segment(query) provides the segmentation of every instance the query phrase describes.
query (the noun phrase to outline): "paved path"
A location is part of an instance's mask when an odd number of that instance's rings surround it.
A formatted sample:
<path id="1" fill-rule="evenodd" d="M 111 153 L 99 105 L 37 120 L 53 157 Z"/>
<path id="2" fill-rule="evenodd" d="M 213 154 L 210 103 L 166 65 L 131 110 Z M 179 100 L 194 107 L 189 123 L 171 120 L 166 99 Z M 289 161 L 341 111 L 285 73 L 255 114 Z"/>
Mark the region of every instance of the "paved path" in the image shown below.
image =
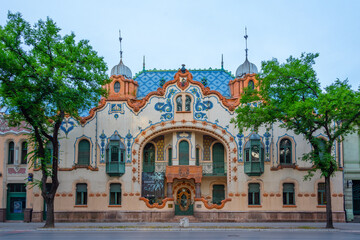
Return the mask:
<path id="1" fill-rule="evenodd" d="M 77 223 L 55 223 L 55 229 L 42 229 L 44 223 L 34 223 L 12 222 L 7 222 L 3 223 L 0 223 L 0 231 L 70 231 L 137 231 L 141 230 L 148 231 L 206 231 L 213 230 L 220 231 L 224 230 L 241 231 L 280 231 L 284 230 L 291 231 L 333 231 L 360 232 L 360 223 L 334 223 L 335 229 L 325 229 L 325 223 L 323 222 L 274 222 L 252 223 L 226 223 L 222 222 L 216 223 L 208 223 L 204 222 L 198 223 L 190 223 L 189 228 L 180 228 L 178 223 L 150 222 L 115 222 L 107 223 L 103 222 L 99 223 L 88 222 L 84 223 L 83 222 Z"/>

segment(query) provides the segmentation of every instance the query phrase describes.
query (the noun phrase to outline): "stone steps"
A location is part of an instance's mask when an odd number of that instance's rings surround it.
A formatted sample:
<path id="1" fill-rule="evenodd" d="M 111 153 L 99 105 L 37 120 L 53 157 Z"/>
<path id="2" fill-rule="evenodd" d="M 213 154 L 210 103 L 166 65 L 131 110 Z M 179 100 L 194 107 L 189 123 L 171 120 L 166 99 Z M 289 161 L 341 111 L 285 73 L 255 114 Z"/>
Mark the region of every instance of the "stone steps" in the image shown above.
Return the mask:
<path id="1" fill-rule="evenodd" d="M 171 218 L 170 222 L 177 222 L 179 223 L 182 218 L 186 217 L 188 218 L 190 223 L 199 222 L 200 222 L 197 218 L 192 215 L 185 215 L 183 216 L 175 216 L 172 220 Z"/>

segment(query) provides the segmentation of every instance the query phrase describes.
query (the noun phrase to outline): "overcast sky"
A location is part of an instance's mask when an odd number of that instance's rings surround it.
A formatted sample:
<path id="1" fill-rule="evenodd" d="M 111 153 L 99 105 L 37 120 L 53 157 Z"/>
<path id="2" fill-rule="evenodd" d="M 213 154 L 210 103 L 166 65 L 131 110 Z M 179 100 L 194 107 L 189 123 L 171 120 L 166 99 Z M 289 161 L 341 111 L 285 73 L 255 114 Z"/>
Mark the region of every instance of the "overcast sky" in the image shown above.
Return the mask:
<path id="1" fill-rule="evenodd" d="M 208 0 L 204 1 L 186 0 L 176 1 L 166 0 L 162 1 L 78 0 L 0 0 L 0 26 L 7 22 L 7 11 L 20 12 L 26 20 L 33 24 L 39 19 L 52 18 L 62 30 L 62 34 L 75 33 L 78 39 L 88 39 L 99 55 L 104 57 L 110 72 L 111 68 L 119 62 L 119 49 L 118 30 L 121 29 L 123 40 L 123 61 L 132 71 L 134 75 L 142 70 L 142 58 L 146 55 L 146 69 L 177 69 L 184 63 L 187 68 L 220 68 L 221 54 L 224 54 L 224 68 L 234 73 L 237 67 L 244 62 L 245 54 L 244 27 L 248 29 L 249 60 L 260 69 L 261 61 L 277 58 L 281 63 L 291 55 L 299 57 L 302 52 L 319 52 L 320 56 L 316 62 L 315 68 L 323 87 L 332 83 L 336 78 L 349 80 L 354 89 L 358 89 L 360 81 L 358 74 L 360 67 L 360 1 L 341 0 L 337 1 L 324 0 L 298 1 L 273 1 L 269 0 L 259 1 L 246 1 Z"/>

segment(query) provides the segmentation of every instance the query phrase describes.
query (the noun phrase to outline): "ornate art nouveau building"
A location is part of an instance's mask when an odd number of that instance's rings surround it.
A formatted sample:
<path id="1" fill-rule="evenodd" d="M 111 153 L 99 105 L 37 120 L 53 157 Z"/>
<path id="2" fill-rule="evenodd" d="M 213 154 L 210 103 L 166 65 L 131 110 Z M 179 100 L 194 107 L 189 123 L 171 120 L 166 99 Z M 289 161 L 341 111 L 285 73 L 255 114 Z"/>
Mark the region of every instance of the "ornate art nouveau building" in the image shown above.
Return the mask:
<path id="1" fill-rule="evenodd" d="M 144 69 L 134 77 L 122 61 L 111 70 L 112 82 L 105 86 L 110 94 L 79 121 L 68 117 L 61 126 L 59 173 L 60 184 L 55 201 L 55 215 L 57 221 L 168 221 L 179 215 L 192 215 L 199 221 L 315 221 L 325 220 L 324 181 L 317 173 L 309 182 L 303 179 L 311 165 L 301 160 L 301 156 L 311 149 L 310 145 L 300 136 L 274 125 L 267 129 L 263 128 L 256 132 L 247 131 L 241 134 L 230 121 L 246 87 L 256 87 L 257 67 L 247 60 L 237 69 L 235 76 L 223 69 L 189 70 L 184 66 L 178 70 L 161 71 Z M 25 211 L 25 220 L 43 221 L 44 202 L 38 189 L 25 189 L 22 185 L 29 173 L 33 173 L 35 179 L 40 179 L 40 172 L 35 169 L 27 169 L 23 157 L 27 150 L 25 130 L 9 130 L 5 128 L 0 129 L 1 184 L 0 195 L 1 220 L 22 218 Z M 344 221 L 342 172 L 338 171 L 332 179 L 332 201 L 335 221 Z M 335 144 L 333 152 L 340 166 L 343 166 L 341 144 Z M 319 139 L 324 136 L 319 132 Z"/>

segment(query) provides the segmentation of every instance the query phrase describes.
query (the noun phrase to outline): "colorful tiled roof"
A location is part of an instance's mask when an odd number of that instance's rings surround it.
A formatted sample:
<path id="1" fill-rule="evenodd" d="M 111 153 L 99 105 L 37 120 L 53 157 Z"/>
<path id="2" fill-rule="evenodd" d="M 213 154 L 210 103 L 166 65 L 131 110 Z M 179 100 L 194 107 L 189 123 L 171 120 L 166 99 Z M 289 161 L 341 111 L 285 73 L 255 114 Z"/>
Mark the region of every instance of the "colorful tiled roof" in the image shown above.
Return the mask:
<path id="1" fill-rule="evenodd" d="M 229 84 L 228 86 L 229 81 L 234 79 L 234 76 L 231 75 L 231 72 L 225 70 L 219 69 L 210 69 L 199 70 L 201 69 L 188 70 L 193 76 L 193 80 L 200 81 L 200 82 L 205 78 L 207 81 L 207 85 L 211 90 L 215 90 L 222 94 L 222 95 L 226 97 L 230 97 Z M 174 79 L 174 75 L 179 70 L 146 70 L 139 73 L 133 79 L 138 82 L 139 85 L 137 93 L 137 98 L 142 98 L 146 96 L 149 92 L 156 91 L 160 86 L 160 82 L 162 78 L 166 82 Z"/>

